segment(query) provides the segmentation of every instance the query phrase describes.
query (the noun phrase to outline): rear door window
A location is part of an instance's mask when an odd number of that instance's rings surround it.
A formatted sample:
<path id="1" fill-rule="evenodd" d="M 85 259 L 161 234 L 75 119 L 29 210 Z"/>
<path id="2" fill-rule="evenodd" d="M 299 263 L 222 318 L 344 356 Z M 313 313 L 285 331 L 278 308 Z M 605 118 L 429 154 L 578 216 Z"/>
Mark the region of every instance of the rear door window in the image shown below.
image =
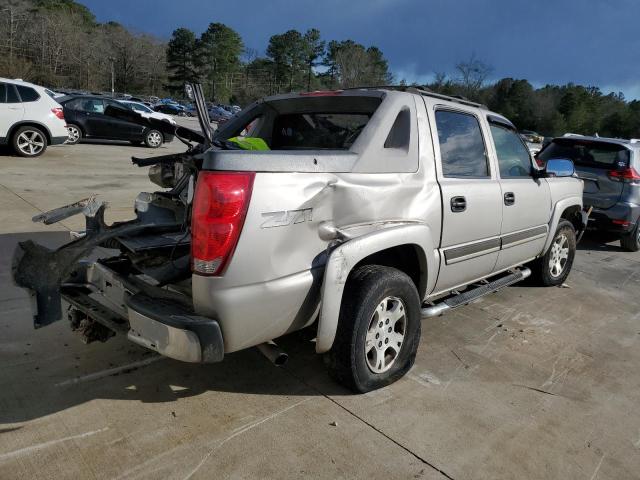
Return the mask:
<path id="1" fill-rule="evenodd" d="M 15 88 L 14 84 L 4 83 L 0 83 L 0 103 L 20 103 L 20 99 Z"/>
<path id="2" fill-rule="evenodd" d="M 16 85 L 18 92 L 22 102 L 34 102 L 38 100 L 40 96 L 34 89 L 23 85 Z"/>
<path id="3" fill-rule="evenodd" d="M 576 166 L 580 166 L 605 169 L 609 170 L 626 168 L 629 164 L 630 160 L 630 151 L 621 145 L 594 141 L 584 141 L 569 139 L 556 139 L 543 150 L 537 157 L 545 162 L 551 159 L 568 159 L 573 161 Z"/>
<path id="4" fill-rule="evenodd" d="M 271 149 L 323 149 L 342 150 L 349 149 L 370 119 L 370 115 L 365 113 L 325 113 L 315 112 L 313 113 L 296 113 L 279 115 L 274 122 L 272 142 Z"/>
<path id="5" fill-rule="evenodd" d="M 442 172 L 445 177 L 461 178 L 486 178 L 490 176 L 483 136 L 478 120 L 474 115 L 446 110 L 439 110 L 435 112 L 442 165 Z"/>
<path id="6" fill-rule="evenodd" d="M 77 99 L 75 105 L 74 109 L 83 111 L 87 112 L 100 114 L 104 113 L 104 109 L 105 109 L 103 101 L 100 99 Z"/>

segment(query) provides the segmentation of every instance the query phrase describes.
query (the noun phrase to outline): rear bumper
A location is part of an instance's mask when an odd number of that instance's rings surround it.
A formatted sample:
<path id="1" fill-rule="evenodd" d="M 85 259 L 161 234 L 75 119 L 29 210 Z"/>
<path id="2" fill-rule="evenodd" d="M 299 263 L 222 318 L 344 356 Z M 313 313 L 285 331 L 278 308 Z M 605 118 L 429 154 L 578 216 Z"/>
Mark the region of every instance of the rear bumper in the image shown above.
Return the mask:
<path id="1" fill-rule="evenodd" d="M 588 229 L 621 234 L 623 235 L 631 232 L 637 223 L 640 216 L 640 205 L 629 203 L 619 203 L 608 209 L 602 209 L 594 208 L 589 218 Z"/>
<path id="2" fill-rule="evenodd" d="M 213 363 L 222 361 L 224 354 L 224 344 L 221 330 L 217 321 L 212 319 L 196 315 L 191 311 L 178 303 L 170 300 L 148 296 L 144 294 L 137 294 L 127 299 L 128 318 L 130 327 L 127 335 L 128 339 L 137 344 L 155 351 L 165 356 L 178 360 L 191 363 Z"/>
<path id="3" fill-rule="evenodd" d="M 51 140 L 51 145 L 60 145 L 65 143 L 68 139 L 68 135 L 64 136 L 60 136 L 52 137 Z"/>

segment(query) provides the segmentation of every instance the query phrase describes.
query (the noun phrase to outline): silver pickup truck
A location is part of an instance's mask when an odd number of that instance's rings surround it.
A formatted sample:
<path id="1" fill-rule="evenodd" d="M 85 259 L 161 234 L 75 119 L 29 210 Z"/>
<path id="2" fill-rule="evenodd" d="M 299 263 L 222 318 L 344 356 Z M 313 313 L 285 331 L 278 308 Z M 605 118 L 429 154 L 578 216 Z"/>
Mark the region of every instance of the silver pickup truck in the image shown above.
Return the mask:
<path id="1" fill-rule="evenodd" d="M 199 85 L 188 87 L 198 106 L 202 132 L 172 127 L 177 138 L 188 145 L 186 153 L 133 161 L 137 166 L 150 166 L 150 178 L 165 190 L 140 194 L 135 201 L 136 220 L 106 226 L 103 215 L 106 206 L 91 198 L 35 218 L 48 224 L 82 212 L 88 227 L 71 242 L 53 251 L 30 241 L 21 243 L 14 254 L 13 275 L 17 284 L 30 290 L 35 301 L 34 318 L 36 329 L 66 316 L 87 341 L 108 339 L 114 332 L 126 334 L 131 341 L 172 358 L 188 362 L 218 362 L 228 353 L 256 346 L 277 363 L 284 358 L 273 339 L 309 326 L 316 332 L 315 347 L 335 379 L 355 391 L 366 392 L 394 382 L 410 369 L 416 356 L 422 319 L 438 315 L 531 276 L 540 284 L 550 286 L 564 283 L 572 267 L 576 246 L 587 220 L 582 208 L 582 185 L 568 160 L 550 159 L 543 168 L 536 165 L 511 122 L 481 105 L 413 88 L 370 88 L 273 96 L 252 104 L 214 133 L 211 128 Z M 125 112 L 107 111 L 121 117 Z"/>

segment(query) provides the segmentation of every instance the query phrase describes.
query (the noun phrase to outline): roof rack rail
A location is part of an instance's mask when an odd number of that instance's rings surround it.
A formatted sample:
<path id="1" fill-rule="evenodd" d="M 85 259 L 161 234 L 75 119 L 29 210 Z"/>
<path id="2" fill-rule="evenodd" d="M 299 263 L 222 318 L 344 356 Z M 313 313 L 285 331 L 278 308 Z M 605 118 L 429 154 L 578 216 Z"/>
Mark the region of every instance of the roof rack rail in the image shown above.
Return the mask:
<path id="1" fill-rule="evenodd" d="M 451 96 L 437 93 L 428 89 L 414 86 L 392 85 L 383 85 L 379 86 L 367 86 L 346 88 L 342 90 L 378 90 L 382 89 L 402 91 L 404 92 L 413 93 L 458 103 L 469 106 L 480 108 L 487 109 L 487 106 L 483 104 L 471 101 L 461 96 Z"/>

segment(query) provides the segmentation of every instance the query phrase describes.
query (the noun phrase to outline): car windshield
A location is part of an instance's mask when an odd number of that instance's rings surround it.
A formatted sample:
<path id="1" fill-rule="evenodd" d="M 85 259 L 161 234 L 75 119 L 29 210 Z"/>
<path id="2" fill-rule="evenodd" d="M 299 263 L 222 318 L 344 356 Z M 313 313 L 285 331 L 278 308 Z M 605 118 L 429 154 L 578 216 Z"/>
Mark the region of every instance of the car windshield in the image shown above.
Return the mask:
<path id="1" fill-rule="evenodd" d="M 136 111 L 137 111 L 148 113 L 153 111 L 144 105 L 137 103 L 130 103 L 131 107 Z"/>
<path id="2" fill-rule="evenodd" d="M 628 166 L 630 161 L 630 151 L 623 146 L 618 144 L 587 140 L 565 139 L 556 139 L 545 148 L 537 157 L 545 162 L 551 159 L 568 159 L 573 161 L 576 166 L 581 166 L 610 169 L 615 168 L 624 168 Z"/>

